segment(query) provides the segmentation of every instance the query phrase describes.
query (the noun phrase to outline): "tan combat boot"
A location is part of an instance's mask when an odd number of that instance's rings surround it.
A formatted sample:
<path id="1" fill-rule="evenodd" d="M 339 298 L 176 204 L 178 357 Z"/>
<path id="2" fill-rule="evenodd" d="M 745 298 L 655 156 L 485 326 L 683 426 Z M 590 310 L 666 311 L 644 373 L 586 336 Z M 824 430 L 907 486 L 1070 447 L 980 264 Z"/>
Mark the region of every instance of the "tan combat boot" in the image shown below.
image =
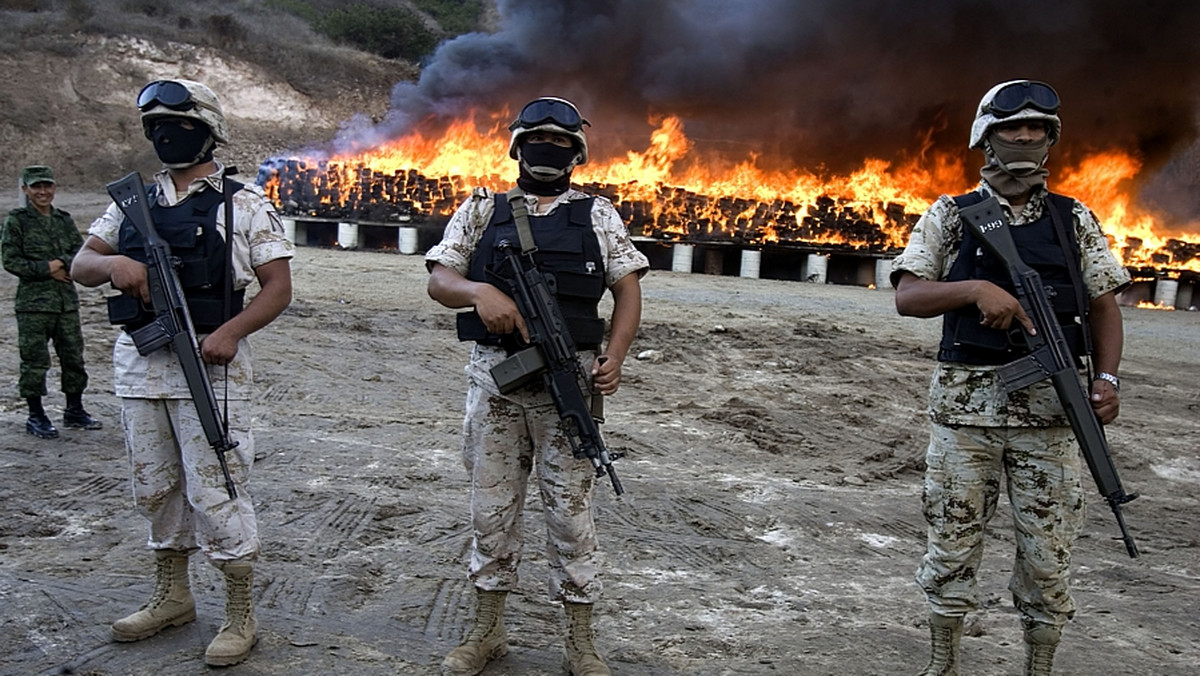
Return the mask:
<path id="1" fill-rule="evenodd" d="M 958 656 L 963 627 L 963 616 L 948 616 L 931 613 L 929 618 L 931 634 L 931 658 L 929 664 L 918 676 L 958 676 Z"/>
<path id="2" fill-rule="evenodd" d="M 150 600 L 135 613 L 118 620 L 111 625 L 111 635 L 114 641 L 127 642 L 136 641 L 147 638 L 168 627 L 182 625 L 195 619 L 195 602 L 190 590 L 188 570 L 189 553 L 176 550 L 156 550 L 155 588 Z"/>
<path id="3" fill-rule="evenodd" d="M 504 656 L 508 653 L 507 636 L 502 617 L 508 591 L 487 591 L 476 588 L 476 609 L 473 625 L 460 645 L 450 652 L 442 662 L 442 675 L 447 676 L 472 676 L 482 671 L 489 662 Z"/>
<path id="4" fill-rule="evenodd" d="M 217 635 L 206 649 L 205 662 L 211 666 L 227 666 L 237 664 L 246 659 L 257 640 L 257 622 L 255 617 L 252 597 L 253 567 L 250 561 L 229 561 L 217 564 L 224 574 L 226 583 L 226 618 Z"/>
<path id="5" fill-rule="evenodd" d="M 565 645 L 564 667 L 571 676 L 611 676 L 611 672 L 597 652 L 593 643 L 593 629 L 591 624 L 593 605 L 587 604 L 564 602 L 568 623 L 568 630 Z"/>
<path id="6" fill-rule="evenodd" d="M 1060 639 L 1060 629 L 1051 625 L 1040 623 L 1034 623 L 1025 630 L 1024 634 L 1026 661 L 1024 675 L 1029 676 L 1051 676 L 1054 654 Z"/>

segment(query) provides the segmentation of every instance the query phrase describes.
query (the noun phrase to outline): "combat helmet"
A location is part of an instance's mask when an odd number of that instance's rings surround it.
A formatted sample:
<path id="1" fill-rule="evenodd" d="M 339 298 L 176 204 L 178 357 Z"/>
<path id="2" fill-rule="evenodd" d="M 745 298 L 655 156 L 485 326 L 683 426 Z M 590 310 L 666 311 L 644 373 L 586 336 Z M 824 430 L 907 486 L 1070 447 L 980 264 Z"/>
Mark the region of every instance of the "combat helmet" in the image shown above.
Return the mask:
<path id="1" fill-rule="evenodd" d="M 1057 114 L 1061 103 L 1057 92 L 1049 85 L 1042 82 L 1030 80 L 1013 80 L 996 85 L 985 94 L 979 104 L 971 130 L 969 148 L 974 149 L 983 149 L 990 129 L 997 124 L 1018 120 L 1040 120 L 1046 123 L 1050 145 L 1056 144 L 1061 135 L 1062 123 Z"/>
<path id="2" fill-rule="evenodd" d="M 151 123 L 156 119 L 167 117 L 182 117 L 200 121 L 208 127 L 217 143 L 223 144 L 228 142 L 228 126 L 219 100 L 213 91 L 202 83 L 181 79 L 156 80 L 146 85 L 139 94 L 137 103 L 146 137 L 151 139 Z"/>
<path id="3" fill-rule="evenodd" d="M 588 143 L 583 127 L 590 124 L 581 114 L 574 104 L 564 99 L 555 97 L 541 97 L 530 102 L 524 106 L 516 119 L 508 127 L 512 133 L 508 155 L 513 159 L 519 159 L 518 154 L 519 141 L 524 135 L 537 131 L 544 131 L 566 135 L 575 140 L 579 149 L 579 155 L 574 165 L 586 164 L 588 157 Z"/>

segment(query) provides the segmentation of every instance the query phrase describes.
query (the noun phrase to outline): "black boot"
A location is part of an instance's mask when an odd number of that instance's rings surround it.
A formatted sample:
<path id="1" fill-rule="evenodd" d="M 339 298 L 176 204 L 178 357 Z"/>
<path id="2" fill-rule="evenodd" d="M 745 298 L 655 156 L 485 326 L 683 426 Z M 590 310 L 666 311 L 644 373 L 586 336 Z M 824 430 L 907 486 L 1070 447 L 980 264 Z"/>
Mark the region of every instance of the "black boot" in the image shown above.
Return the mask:
<path id="1" fill-rule="evenodd" d="M 98 430 L 103 427 L 101 422 L 91 417 L 82 406 L 82 394 L 67 394 L 67 405 L 63 415 L 63 423 L 65 427 L 73 429 Z"/>
<path id="2" fill-rule="evenodd" d="M 50 420 L 46 415 L 42 405 L 40 397 L 30 397 L 26 399 L 29 406 L 30 414 L 26 424 L 27 433 L 43 439 L 51 439 L 59 437 L 59 433 Z"/>

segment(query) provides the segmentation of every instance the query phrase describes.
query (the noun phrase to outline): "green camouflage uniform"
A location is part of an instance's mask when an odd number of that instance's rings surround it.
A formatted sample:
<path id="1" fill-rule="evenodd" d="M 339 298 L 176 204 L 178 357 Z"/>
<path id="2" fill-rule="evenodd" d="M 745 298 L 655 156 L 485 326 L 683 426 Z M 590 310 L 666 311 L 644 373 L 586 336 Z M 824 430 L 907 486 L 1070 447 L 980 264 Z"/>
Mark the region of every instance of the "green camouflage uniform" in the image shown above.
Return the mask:
<path id="1" fill-rule="evenodd" d="M 1085 518 L 1079 449 L 1060 401 L 1048 380 L 1008 394 L 996 374 L 996 367 L 937 362 L 931 384 L 929 410 L 932 426 L 922 504 L 929 527 L 927 551 L 916 576 L 935 614 L 956 617 L 979 607 L 975 578 L 982 558 L 985 527 L 994 513 L 1002 483 L 1006 487 L 1013 514 L 1017 550 L 1009 589 L 1024 620 L 1061 627 L 1075 612 L 1069 589 L 1071 546 Z M 906 271 L 926 280 L 945 281 L 962 245 L 962 226 L 954 199 L 943 194 L 917 223 L 906 249 L 893 263 L 893 275 Z M 1129 283 L 1129 274 L 1112 255 L 1096 218 L 1086 206 L 1076 200 L 1073 211 L 1076 239 L 1079 244 L 1082 278 L 1089 301 Z M 1042 217 L 1046 190 L 1038 189 L 1017 217 L 1003 196 L 997 195 L 1013 227 L 1021 227 Z M 995 193 L 985 181 L 979 187 L 985 196 Z"/>
<path id="2" fill-rule="evenodd" d="M 20 358 L 19 395 L 24 398 L 45 396 L 46 392 L 45 375 L 51 364 L 47 343 L 52 340 L 62 370 L 61 389 L 66 394 L 81 394 L 86 387 L 88 380 L 83 357 L 83 341 L 78 310 L 79 305 L 74 283 L 55 280 L 50 276 L 50 260 L 58 259 L 68 270 L 83 240 L 69 213 L 53 207 L 50 215 L 44 216 L 30 205 L 10 211 L 3 225 L 2 248 L 3 268 L 19 278 L 15 301 L 18 329 Z"/>

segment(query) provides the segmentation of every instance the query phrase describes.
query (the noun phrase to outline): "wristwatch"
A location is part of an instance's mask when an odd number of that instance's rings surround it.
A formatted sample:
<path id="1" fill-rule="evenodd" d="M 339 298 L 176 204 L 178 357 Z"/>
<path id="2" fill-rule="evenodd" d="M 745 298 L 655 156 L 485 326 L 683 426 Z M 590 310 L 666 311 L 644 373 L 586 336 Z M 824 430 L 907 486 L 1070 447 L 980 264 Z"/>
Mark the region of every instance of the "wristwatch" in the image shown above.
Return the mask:
<path id="1" fill-rule="evenodd" d="M 1118 376 L 1107 372 L 1096 372 L 1094 379 L 1097 380 L 1104 380 L 1112 384 L 1115 390 L 1119 395 L 1120 389 L 1120 380 Z"/>

